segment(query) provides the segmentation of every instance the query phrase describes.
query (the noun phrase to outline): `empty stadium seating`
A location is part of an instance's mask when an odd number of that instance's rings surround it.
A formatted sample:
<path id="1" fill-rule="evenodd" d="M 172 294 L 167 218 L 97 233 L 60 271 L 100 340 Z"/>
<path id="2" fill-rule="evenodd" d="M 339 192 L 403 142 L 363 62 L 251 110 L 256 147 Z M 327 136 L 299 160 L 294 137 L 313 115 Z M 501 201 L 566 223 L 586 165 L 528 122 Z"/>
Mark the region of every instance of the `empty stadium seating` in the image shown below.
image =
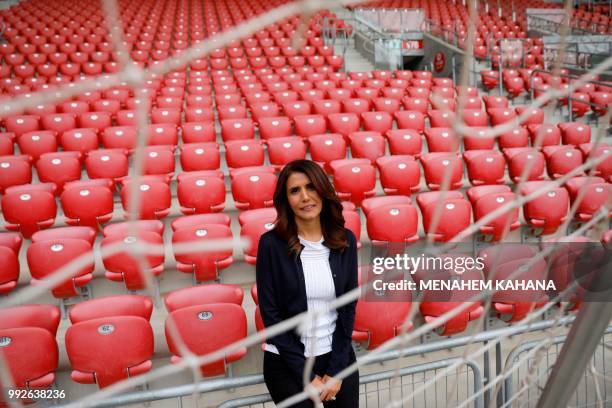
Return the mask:
<path id="1" fill-rule="evenodd" d="M 274 227 L 273 195 L 279 169 L 294 159 L 308 158 L 323 166 L 343 203 L 344 225 L 356 235 L 359 247 L 386 247 L 388 256 L 407 251 L 425 241 L 448 243 L 476 222 L 489 219 L 478 228 L 480 239 L 493 242 L 513 241 L 520 226 L 530 229 L 542 244 L 562 233 L 571 213 L 576 224 L 589 222 L 611 203 L 612 151 L 608 140 L 595 139 L 602 118 L 612 104 L 612 85 L 603 81 L 583 84 L 556 107 L 570 119 L 529 107 L 530 91 L 536 97 L 547 89 L 571 86 L 575 79 L 564 70 L 557 77 L 544 69 L 541 38 L 527 38 L 526 6 L 549 7 L 540 0 L 517 2 L 518 19 L 480 11 L 474 50 L 481 63 L 490 56 L 493 69 L 482 69 L 474 86 L 465 87 L 427 71 L 406 70 L 351 71 L 337 49 L 324 39 L 322 19 L 335 17 L 329 10 L 314 14 L 300 33 L 301 18 L 291 16 L 164 74 L 149 74 L 138 93 L 127 83 L 118 83 L 0 116 L 0 187 L 2 218 L 0 237 L 0 295 L 12 296 L 30 285 L 39 284 L 71 261 L 81 258 L 85 265 L 70 272 L 41 297 L 41 302 L 0 310 L 0 337 L 13 340 L 1 349 L 16 387 L 47 388 L 55 381 L 59 358 L 66 355 L 74 382 L 104 387 L 151 370 L 156 359 L 177 363 L 185 356 L 181 343 L 196 355 L 205 355 L 246 337 L 250 327 L 264 329 L 259 310 L 242 297 L 246 287 L 258 305 L 253 270 L 260 236 Z M 6 27 L 0 47 L 0 102 L 117 72 L 124 62 L 114 46 L 98 2 L 27 0 L 0 13 L 0 20 Z M 223 0 L 216 1 L 166 0 L 134 2 L 119 0 L 126 45 L 133 62 L 142 68 L 160 67 L 160 62 L 287 1 Z M 371 350 L 399 334 L 412 308 L 412 298 L 399 301 L 370 301 L 362 296 L 357 303 L 353 340 Z M 456 28 L 459 48 L 466 48 L 468 8 L 452 1 L 382 0 L 371 7 L 421 7 L 438 27 Z M 524 246 L 503 255 L 489 249 L 483 272 L 469 270 L 462 278 L 503 279 L 533 256 L 533 247 Z M 517 322 L 548 299 L 541 293 L 529 293 L 526 299 L 501 292 L 492 298 L 493 313 L 506 322 Z M 416 318 L 403 328 L 429 322 L 465 303 L 464 297 L 452 292 L 441 294 L 425 293 Z M 479 301 L 434 330 L 445 337 L 462 332 L 485 311 Z M 523 38 L 530 49 L 519 66 L 499 65 L 499 39 Z M 247 355 L 246 347 L 200 367 L 201 376 L 230 375 L 232 365 Z M 610 20 L 577 8 L 575 25 L 610 34 Z M 199 251 L 209 240 L 238 238 L 250 241 L 242 250 Z M 493 212 L 548 187 L 549 191 L 491 218 Z M 530 276 L 540 276 L 547 263 L 562 262 L 550 256 L 529 269 Z M 506 124 L 511 129 L 494 138 L 484 135 L 493 126 Z M 591 159 L 601 159 L 593 172 L 574 170 Z M 144 133 L 139 134 L 139 106 L 147 105 Z M 64 321 L 53 303 L 71 306 Z M 295 33 L 304 34 L 304 46 L 293 47 Z M 552 189 L 550 184 L 572 172 L 572 177 Z M 609 232 L 594 240 L 609 245 Z M 164 305 L 152 298 L 161 287 Z M 454 119 L 461 119 L 468 128 L 459 131 Z M 224 284 L 236 272 L 238 285 Z M 417 273 L 413 281 L 426 279 Z"/>

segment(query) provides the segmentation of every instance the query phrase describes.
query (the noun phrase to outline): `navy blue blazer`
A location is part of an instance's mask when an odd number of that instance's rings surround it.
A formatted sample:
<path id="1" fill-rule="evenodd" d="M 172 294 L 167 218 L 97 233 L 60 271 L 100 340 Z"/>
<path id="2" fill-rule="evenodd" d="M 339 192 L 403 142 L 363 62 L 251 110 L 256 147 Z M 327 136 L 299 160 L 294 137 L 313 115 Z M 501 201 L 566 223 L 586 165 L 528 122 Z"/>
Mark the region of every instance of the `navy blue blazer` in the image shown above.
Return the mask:
<path id="1" fill-rule="evenodd" d="M 289 255 L 288 244 L 279 237 L 273 229 L 262 235 L 259 242 L 256 267 L 256 279 L 260 311 L 264 326 L 269 327 L 308 310 L 304 275 L 300 257 Z M 326 375 L 334 376 L 355 361 L 355 355 L 352 345 L 352 333 L 354 325 L 356 300 L 337 309 L 338 316 L 332 339 L 332 350 Z M 351 230 L 345 229 L 349 246 L 342 251 L 330 249 L 329 262 L 335 287 L 336 296 L 340 297 L 358 286 L 358 263 L 356 239 Z M 305 364 L 304 346 L 299 335 L 294 329 L 267 339 L 267 343 L 276 346 L 280 355 L 301 383 Z M 311 379 L 315 377 L 311 372 Z"/>

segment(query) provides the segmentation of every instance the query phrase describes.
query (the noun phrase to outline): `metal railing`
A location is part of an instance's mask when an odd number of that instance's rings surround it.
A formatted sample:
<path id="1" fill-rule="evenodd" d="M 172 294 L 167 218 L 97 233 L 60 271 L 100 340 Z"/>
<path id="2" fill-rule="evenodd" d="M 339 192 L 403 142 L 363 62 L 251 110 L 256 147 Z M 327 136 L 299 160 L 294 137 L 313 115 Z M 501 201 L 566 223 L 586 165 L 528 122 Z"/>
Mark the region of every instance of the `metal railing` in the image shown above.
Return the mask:
<path id="1" fill-rule="evenodd" d="M 553 78 L 564 78 L 569 79 L 568 84 L 569 89 L 568 95 L 563 98 L 568 100 L 568 121 L 573 121 L 573 112 L 572 105 L 574 102 L 578 102 L 582 104 L 587 104 L 592 107 L 603 109 L 607 108 L 607 105 L 598 104 L 590 101 L 586 102 L 583 100 L 571 97 L 574 90 L 572 89 L 573 85 L 571 81 L 573 79 L 578 79 L 581 77 L 577 75 L 557 73 Z M 535 98 L 534 80 L 536 74 L 543 73 L 552 74 L 552 72 L 544 69 L 535 69 L 530 74 L 529 80 L 530 86 L 530 99 L 532 103 Z M 610 86 L 610 84 L 602 81 L 594 80 L 583 81 L 587 84 Z"/>
<path id="2" fill-rule="evenodd" d="M 454 373 L 446 374 L 446 377 L 456 377 L 457 382 L 460 376 L 465 375 L 465 389 L 455 386 L 454 399 L 449 400 L 447 390 L 440 392 L 436 389 L 432 390 L 428 393 L 424 389 L 422 393 L 415 392 L 411 400 L 404 400 L 404 394 L 415 390 L 419 384 L 423 384 L 436 374 L 440 370 L 462 361 L 458 358 L 449 358 L 441 360 L 402 368 L 398 371 L 390 370 L 361 376 L 359 381 L 362 389 L 360 393 L 360 407 L 381 407 L 391 400 L 398 398 L 411 406 L 415 406 L 419 403 L 424 406 L 435 407 L 447 407 L 457 403 L 470 395 L 470 389 L 473 390 L 473 395 L 479 394 L 483 387 L 483 380 L 480 368 L 474 361 L 467 361 L 463 364 L 472 371 L 472 387 L 469 387 L 470 383 L 469 373 L 458 367 Z M 219 406 L 219 408 L 229 408 L 246 407 L 271 401 L 269 394 L 261 394 L 261 395 L 239 398 L 227 401 Z M 479 395 L 474 399 L 473 408 L 480 408 L 484 406 L 483 396 Z M 376 382 L 376 388 L 368 391 L 369 385 L 373 385 Z M 398 381 L 388 381 L 396 377 Z"/>
<path id="3" fill-rule="evenodd" d="M 533 47 L 527 48 L 526 45 L 530 42 L 526 39 L 509 39 L 503 38 L 498 40 L 487 41 L 488 46 L 489 50 L 488 53 L 492 60 L 494 55 L 499 56 L 498 67 L 497 65 L 498 74 L 499 92 L 503 95 L 503 74 L 504 64 L 508 64 L 508 60 L 504 61 L 504 51 L 502 50 L 503 42 L 516 42 L 521 44 L 520 51 L 521 54 L 518 59 L 520 60 L 520 67 L 511 67 L 515 69 L 518 68 L 524 68 L 526 64 L 525 63 L 525 59 L 528 54 L 532 51 Z M 499 51 L 495 51 L 493 47 L 497 46 L 501 49 Z"/>
<path id="4" fill-rule="evenodd" d="M 523 406 L 534 406 L 536 401 L 553 365 L 557 358 L 560 350 L 560 345 L 566 340 L 566 336 L 558 336 L 553 338 L 551 344 L 544 350 L 545 356 L 539 360 L 539 364 L 535 364 L 534 358 L 530 358 L 516 370 L 516 372 L 506 378 L 503 387 L 504 402 L 502 408 L 518 405 Z M 612 340 L 612 327 L 609 327 L 602 338 L 600 345 L 593 355 L 592 364 L 596 365 L 602 375 L 606 374 L 606 363 L 607 351 Z M 598 379 L 590 380 L 586 372 L 583 379 L 584 393 L 576 392 L 572 406 L 577 407 L 597 406 L 597 397 L 595 391 L 588 393 L 589 383 Z M 512 367 L 516 365 L 522 355 L 541 345 L 541 341 L 531 341 L 522 344 L 513 349 L 506 358 L 505 367 Z M 602 381 L 603 386 L 600 390 L 604 405 L 609 407 L 608 403 L 612 402 L 612 397 L 608 398 L 612 393 L 612 385 L 608 385 L 610 381 Z M 518 404 L 518 400 L 522 393 L 525 397 Z M 515 387 L 518 383 L 520 388 Z"/>
<path id="5" fill-rule="evenodd" d="M 566 38 L 564 42 L 551 42 L 545 40 L 543 49 L 544 63 L 544 68 L 548 69 L 550 62 L 556 61 L 561 48 L 566 58 L 561 62 L 566 66 L 577 69 L 589 70 L 611 55 L 612 55 L 612 36 L 606 36 L 603 39 L 593 38 L 590 42 L 588 38 L 578 36 L 574 41 Z"/>
<path id="6" fill-rule="evenodd" d="M 554 327 L 567 326 L 573 322 L 575 316 L 568 316 L 555 320 L 545 320 L 534 322 L 530 324 L 521 324 L 479 332 L 473 335 L 444 338 L 440 340 L 416 345 L 397 350 L 388 351 L 374 357 L 367 354 L 358 356 L 359 363 L 371 365 L 406 357 L 416 356 L 469 345 L 479 343 L 483 343 L 520 334 L 548 329 Z M 263 374 L 254 374 L 228 378 L 219 378 L 207 380 L 196 383 L 151 390 L 144 390 L 115 396 L 91 404 L 92 407 L 115 407 L 161 400 L 177 399 L 178 406 L 182 406 L 182 398 L 198 394 L 264 384 Z M 485 387 L 493 370 L 489 362 L 488 352 L 485 352 L 482 370 L 482 383 Z M 262 403 L 263 395 L 241 398 L 243 404 Z M 491 398 L 491 393 L 488 389 L 483 394 L 484 405 L 488 405 Z M 502 362 L 501 347 L 497 347 L 495 361 Z M 426 365 L 417 365 L 411 367 L 407 367 L 405 372 L 410 373 L 410 369 L 422 370 Z M 437 362 L 441 367 L 446 366 L 446 359 L 441 362 Z M 499 364 L 496 369 L 497 374 L 502 371 Z M 365 381 L 376 378 L 363 376 Z M 475 404 L 479 404 L 478 399 L 481 397 L 474 397 Z M 475 375 L 480 375 L 478 371 L 474 371 Z M 428 365 L 430 370 L 435 366 Z"/>

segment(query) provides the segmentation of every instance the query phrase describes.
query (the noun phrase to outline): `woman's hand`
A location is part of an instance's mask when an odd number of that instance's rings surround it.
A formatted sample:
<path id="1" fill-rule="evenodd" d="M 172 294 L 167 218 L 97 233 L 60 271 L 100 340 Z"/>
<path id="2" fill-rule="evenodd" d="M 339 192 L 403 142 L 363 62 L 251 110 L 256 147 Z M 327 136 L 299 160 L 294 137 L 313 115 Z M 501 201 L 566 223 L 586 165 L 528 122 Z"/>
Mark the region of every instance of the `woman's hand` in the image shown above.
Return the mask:
<path id="1" fill-rule="evenodd" d="M 313 387 L 319 395 L 319 398 L 322 391 L 324 384 L 321 377 L 319 375 L 315 375 L 315 378 L 310 382 L 309 386 Z M 314 401 L 314 397 L 313 399 L 312 397 L 313 401 L 318 403 L 318 401 Z"/>
<path id="2" fill-rule="evenodd" d="M 333 400 L 340 390 L 342 381 L 331 376 L 325 375 L 322 380 L 325 385 L 325 390 L 320 394 L 321 401 L 328 401 Z"/>

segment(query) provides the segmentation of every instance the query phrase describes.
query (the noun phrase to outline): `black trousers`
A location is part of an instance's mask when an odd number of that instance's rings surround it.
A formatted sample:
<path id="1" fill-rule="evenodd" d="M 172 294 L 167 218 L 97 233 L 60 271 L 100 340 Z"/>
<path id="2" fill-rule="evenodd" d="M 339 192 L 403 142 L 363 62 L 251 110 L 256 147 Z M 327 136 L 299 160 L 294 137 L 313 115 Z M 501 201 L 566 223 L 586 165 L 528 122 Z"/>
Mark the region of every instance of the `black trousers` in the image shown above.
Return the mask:
<path id="1" fill-rule="evenodd" d="M 274 402 L 278 403 L 290 397 L 303 391 L 304 387 L 302 379 L 298 380 L 288 367 L 280 355 L 266 351 L 264 354 L 264 365 L 263 372 L 266 385 Z M 326 408 L 357 408 L 359 405 L 359 374 L 357 370 L 342 380 L 341 388 L 334 401 L 329 401 L 323 403 Z M 327 369 L 331 353 L 315 357 L 313 372 L 323 378 Z M 309 398 L 291 406 L 295 408 L 310 408 L 314 407 L 314 403 Z"/>

